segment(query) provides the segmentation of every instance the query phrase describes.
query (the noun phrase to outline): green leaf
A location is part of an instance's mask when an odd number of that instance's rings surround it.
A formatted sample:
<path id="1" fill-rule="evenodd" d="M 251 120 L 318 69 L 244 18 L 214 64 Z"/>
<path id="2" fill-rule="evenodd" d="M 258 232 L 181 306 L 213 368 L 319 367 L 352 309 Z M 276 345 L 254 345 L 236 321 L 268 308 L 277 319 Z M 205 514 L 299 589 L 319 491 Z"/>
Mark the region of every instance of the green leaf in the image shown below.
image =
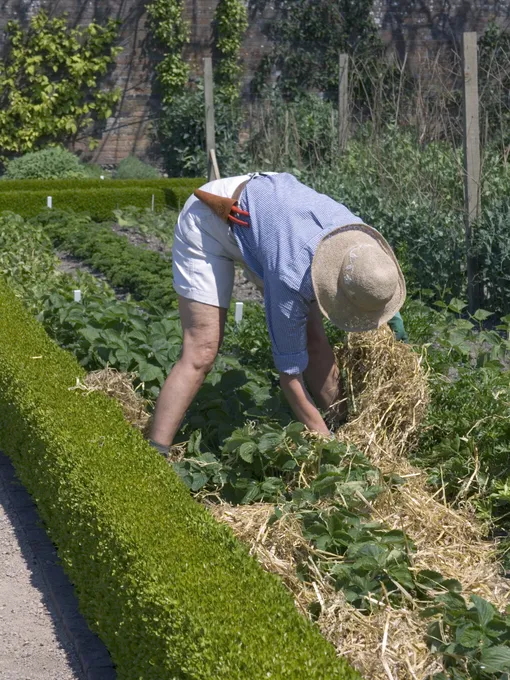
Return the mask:
<path id="1" fill-rule="evenodd" d="M 461 313 L 463 309 L 467 308 L 467 303 L 466 303 L 461 300 L 456 298 L 452 298 L 448 304 L 448 308 L 452 311 L 456 313 Z"/>
<path id="2" fill-rule="evenodd" d="M 477 626 L 469 622 L 468 624 L 457 629 L 455 638 L 458 643 L 465 647 L 470 649 L 479 647 L 484 639 L 483 633 L 479 626 Z"/>
<path id="3" fill-rule="evenodd" d="M 498 646 L 490 647 L 482 651 L 480 659 L 480 663 L 486 672 L 491 673 L 501 673 L 506 671 L 510 671 L 510 646 L 499 645 Z"/>
<path id="4" fill-rule="evenodd" d="M 205 472 L 200 471 L 193 473 L 192 478 L 191 490 L 195 492 L 199 490 L 204 487 L 207 483 L 209 478 Z"/>
<path id="5" fill-rule="evenodd" d="M 162 382 L 164 379 L 164 375 L 162 370 L 158 367 L 148 363 L 144 363 L 139 365 L 138 370 L 138 375 L 141 382 L 151 382 L 155 380 Z"/>
<path id="6" fill-rule="evenodd" d="M 491 316 L 493 316 L 493 312 L 481 309 L 479 309 L 471 316 L 476 320 L 481 322 L 485 320 Z"/>
<path id="7" fill-rule="evenodd" d="M 258 448 L 261 453 L 265 453 L 278 446 L 282 441 L 284 436 L 282 432 L 272 432 L 264 434 L 259 441 Z"/>
<path id="8" fill-rule="evenodd" d="M 224 447 L 223 447 L 225 452 L 230 453 L 234 452 L 240 448 L 244 443 L 254 443 L 251 437 L 245 435 L 239 434 L 235 434 L 226 441 Z"/>
<path id="9" fill-rule="evenodd" d="M 441 573 L 436 571 L 430 570 L 421 570 L 416 574 L 416 579 L 419 584 L 424 586 L 428 588 L 432 588 L 436 589 L 439 587 L 441 587 L 445 579 Z"/>
<path id="10" fill-rule="evenodd" d="M 492 604 L 486 600 L 476 595 L 471 595 L 470 599 L 478 613 L 479 622 L 482 627 L 486 627 L 493 619 L 496 614 L 496 611 Z"/>
<path id="11" fill-rule="evenodd" d="M 100 331 L 90 326 L 87 326 L 78 330 L 78 333 L 86 339 L 91 345 L 96 342 L 100 335 Z"/>
<path id="12" fill-rule="evenodd" d="M 415 586 L 414 580 L 412 575 L 408 567 L 403 565 L 391 567 L 388 571 L 388 575 L 394 580 L 409 590 L 414 590 Z"/>
<path id="13" fill-rule="evenodd" d="M 258 484 L 253 483 L 248 490 L 242 499 L 240 504 L 249 504 L 257 500 L 260 496 L 260 490 Z"/>
<path id="14" fill-rule="evenodd" d="M 458 580 L 454 579 L 444 579 L 442 586 L 450 592 L 455 593 L 461 593 L 463 589 L 462 584 Z"/>
<path id="15" fill-rule="evenodd" d="M 434 653 L 439 651 L 444 643 L 443 635 L 440 623 L 437 621 L 435 621 L 429 625 L 427 631 L 427 643 L 431 651 Z"/>
<path id="16" fill-rule="evenodd" d="M 245 462 L 249 463 L 253 463 L 253 453 L 257 450 L 257 446 L 255 442 L 249 441 L 251 442 L 245 442 L 240 446 L 239 451 L 240 456 Z"/>

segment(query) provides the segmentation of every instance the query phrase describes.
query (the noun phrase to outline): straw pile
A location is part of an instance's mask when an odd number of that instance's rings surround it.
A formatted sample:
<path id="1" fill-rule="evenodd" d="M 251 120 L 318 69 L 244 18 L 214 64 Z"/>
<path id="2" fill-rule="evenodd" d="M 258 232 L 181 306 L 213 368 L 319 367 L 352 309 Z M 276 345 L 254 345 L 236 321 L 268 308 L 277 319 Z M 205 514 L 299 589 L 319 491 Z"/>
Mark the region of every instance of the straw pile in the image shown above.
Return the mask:
<path id="1" fill-rule="evenodd" d="M 413 568 L 438 570 L 446 577 L 458 579 L 464 586 L 464 594 L 477 593 L 502 608 L 510 603 L 509 585 L 499 574 L 494 559 L 494 546 L 483 539 L 483 529 L 469 510 L 455 511 L 447 506 L 441 492 L 434 495 L 426 488 L 426 474 L 408 463 L 406 455 L 415 443 L 417 430 L 428 404 L 427 379 L 424 360 L 408 346 L 395 342 L 391 331 L 386 327 L 375 332 L 350 335 L 346 345 L 336 349 L 350 414 L 349 422 L 337 431 L 338 439 L 354 444 L 385 473 L 394 473 L 405 480 L 405 484 L 385 491 L 370 508 L 373 517 L 393 528 L 404 530 L 417 545 Z M 274 523 L 269 521 L 274 509 L 272 505 L 231 506 L 203 500 L 217 519 L 230 525 L 234 533 L 249 546 L 251 552 L 267 570 L 279 575 L 293 596 L 297 607 L 307 616 L 310 603 L 320 603 L 320 612 L 317 623 L 322 633 L 368 680 L 422 680 L 441 670 L 440 662 L 429 653 L 425 641 L 426 623 L 421 619 L 413 601 L 401 609 L 387 605 L 366 616 L 346 603 L 343 597 L 319 571 L 314 560 L 314 550 L 302 536 L 299 521 L 289 513 Z M 115 396 L 122 401 L 126 393 L 132 405 L 125 412 L 129 420 L 141 405 L 138 395 L 124 386 Z M 296 576 L 296 566 L 307 563 L 315 580 L 305 584 Z M 343 404 L 335 404 L 327 415 L 330 423 L 339 422 Z M 101 385 L 113 386 L 109 379 L 105 382 L 93 377 L 90 389 L 102 389 Z M 132 401 L 133 392 L 137 400 L 136 407 Z"/>
<path id="2" fill-rule="evenodd" d="M 401 456 L 409 451 L 413 437 L 426 411 L 428 400 L 427 378 L 423 358 L 406 345 L 395 341 L 393 334 L 387 325 L 378 330 L 365 333 L 349 334 L 346 344 L 336 348 L 336 358 L 342 373 L 341 379 L 342 399 L 347 400 L 350 416 L 348 424 L 339 431 L 339 437 L 356 445 L 378 465 L 384 467 L 385 458 L 393 465 L 395 456 Z M 334 427 L 338 412 L 343 410 L 340 403 L 332 406 L 327 415 Z"/>

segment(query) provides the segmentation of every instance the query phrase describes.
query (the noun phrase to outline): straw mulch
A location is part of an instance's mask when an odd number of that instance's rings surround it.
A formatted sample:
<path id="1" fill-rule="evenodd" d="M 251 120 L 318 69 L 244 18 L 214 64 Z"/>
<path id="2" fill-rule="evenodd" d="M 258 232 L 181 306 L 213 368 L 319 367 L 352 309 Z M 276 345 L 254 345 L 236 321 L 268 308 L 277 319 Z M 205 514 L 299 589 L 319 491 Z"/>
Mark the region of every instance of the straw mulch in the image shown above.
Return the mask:
<path id="1" fill-rule="evenodd" d="M 416 434 L 428 404 L 427 376 L 424 359 L 408 346 L 396 342 L 388 327 L 373 332 L 349 335 L 346 345 L 336 349 L 350 415 L 347 424 L 340 426 L 342 403 L 334 405 L 328 414 L 329 423 L 338 423 L 337 437 L 343 441 L 356 445 L 385 474 L 393 473 L 404 479 L 405 483 L 385 491 L 370 508 L 372 516 L 393 528 L 403 529 L 416 544 L 413 568 L 439 570 L 445 577 L 456 578 L 463 584 L 464 594 L 477 593 L 502 608 L 510 603 L 509 585 L 499 574 L 493 545 L 483 539 L 483 528 L 469 511 L 452 510 L 445 503 L 441 492 L 432 494 L 427 487 L 424 471 L 410 465 L 406 456 L 416 442 Z M 278 574 L 294 597 L 297 607 L 307 616 L 309 604 L 319 602 L 321 610 L 317 623 L 324 636 L 367 678 L 375 680 L 422 680 L 441 670 L 440 662 L 429 653 L 425 641 L 426 622 L 420 619 L 415 603 L 411 601 L 404 607 L 375 607 L 372 614 L 366 615 L 351 607 L 317 569 L 313 549 L 302 536 L 299 521 L 289 513 L 274 523 L 269 521 L 274 509 L 272 505 L 231 506 L 227 504 L 214 504 L 205 500 L 211 512 L 219 521 L 227 523 L 236 535 L 249 546 L 251 552 L 268 571 Z M 315 577 L 312 583 L 304 583 L 296 576 L 296 567 L 306 561 Z M 124 388 L 121 394 L 114 394 L 123 402 Z M 132 405 L 128 413 L 137 413 Z"/>
<path id="2" fill-rule="evenodd" d="M 87 374 L 83 381 L 77 379 L 77 383 L 73 390 L 80 390 L 86 395 L 95 392 L 101 392 L 117 400 L 120 404 L 126 419 L 139 430 L 145 431 L 150 419 L 148 412 L 148 403 L 134 387 L 135 374 L 123 373 L 109 367 Z"/>
<path id="3" fill-rule="evenodd" d="M 441 492 L 433 495 L 427 487 L 425 472 L 410 465 L 406 455 L 416 442 L 417 430 L 425 414 L 428 402 L 427 375 L 424 359 L 411 348 L 395 341 L 389 327 L 374 332 L 350 335 L 346 344 L 336 350 L 350 415 L 348 423 L 338 427 L 337 436 L 343 441 L 354 444 L 386 474 L 393 473 L 404 479 L 405 483 L 382 494 L 370 508 L 372 515 L 392 528 L 404 530 L 413 540 L 417 549 L 413 565 L 416 570 L 433 569 L 450 578 L 456 578 L 463 584 L 464 594 L 477 593 L 502 608 L 510 602 L 508 582 L 500 576 L 493 545 L 484 540 L 483 528 L 469 511 L 451 510 L 444 501 Z M 302 537 L 298 522 L 287 514 L 277 522 L 268 524 L 274 508 L 266 505 L 243 506 L 215 505 L 209 508 L 216 518 L 229 524 L 236 535 L 250 546 L 251 553 L 269 570 L 280 575 L 293 595 L 299 609 L 305 613 L 309 604 L 318 601 L 321 605 L 321 612 L 317 622 L 324 636 L 367 678 L 378 680 L 422 680 L 441 670 L 441 662 L 430 654 L 425 641 L 426 623 L 421 619 L 416 604 L 410 601 L 406 607 L 396 608 L 388 604 L 367 616 L 350 606 L 315 567 L 313 550 Z M 306 560 L 316 576 L 312 584 L 304 584 L 296 577 L 296 566 Z M 328 416 L 330 423 L 341 422 L 342 407 L 340 403 L 333 406 Z"/>

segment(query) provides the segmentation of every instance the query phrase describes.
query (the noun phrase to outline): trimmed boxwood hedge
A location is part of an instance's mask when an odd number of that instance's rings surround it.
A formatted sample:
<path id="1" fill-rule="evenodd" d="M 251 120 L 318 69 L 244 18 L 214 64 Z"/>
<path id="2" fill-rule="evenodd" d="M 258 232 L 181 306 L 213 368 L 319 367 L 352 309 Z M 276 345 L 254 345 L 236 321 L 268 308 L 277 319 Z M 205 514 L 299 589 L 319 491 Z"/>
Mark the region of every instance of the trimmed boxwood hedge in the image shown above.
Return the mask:
<path id="1" fill-rule="evenodd" d="M 111 188 L 107 191 L 92 189 L 69 189 L 54 191 L 27 191 L 0 192 L 0 212 L 9 211 L 20 215 L 25 218 L 30 218 L 38 215 L 47 204 L 47 196 L 51 194 L 53 208 L 78 212 L 87 212 L 95 221 L 105 221 L 113 218 L 113 210 L 124 207 L 133 206 L 144 208 L 150 208 L 152 204 L 152 196 L 155 196 L 155 209 L 160 210 L 166 207 L 180 209 L 193 191 L 193 187 L 185 186 L 171 188 L 140 187 L 124 188 Z"/>
<path id="2" fill-rule="evenodd" d="M 208 181 L 204 178 L 162 178 L 145 180 L 127 179 L 123 180 L 77 179 L 45 180 L 36 179 L 28 180 L 0 180 L 0 192 L 27 191 L 48 191 L 51 196 L 51 191 L 69 189 L 77 190 L 92 189 L 141 188 L 153 187 L 161 189 L 168 188 L 186 188 L 191 187 L 191 191 L 201 186 Z"/>
<path id="3" fill-rule="evenodd" d="M 221 526 L 194 500 L 166 462 L 124 420 L 119 405 L 103 395 L 71 390 L 84 371 L 72 356 L 57 347 L 17 300 L 4 282 L 0 280 L 0 446 L 12 459 L 19 477 L 33 497 L 56 546 L 65 569 L 75 587 L 83 614 L 105 643 L 117 667 L 118 680 L 287 680 L 354 680 L 360 677 L 297 611 L 289 595 L 276 577 L 264 572 L 226 526 Z"/>

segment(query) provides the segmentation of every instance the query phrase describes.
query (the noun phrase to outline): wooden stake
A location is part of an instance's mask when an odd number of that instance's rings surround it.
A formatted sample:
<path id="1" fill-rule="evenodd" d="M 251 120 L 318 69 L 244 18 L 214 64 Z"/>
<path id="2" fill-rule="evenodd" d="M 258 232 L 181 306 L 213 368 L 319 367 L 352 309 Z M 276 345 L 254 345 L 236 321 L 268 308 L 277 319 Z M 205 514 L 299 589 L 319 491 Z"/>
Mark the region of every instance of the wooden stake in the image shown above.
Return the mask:
<path id="1" fill-rule="evenodd" d="M 206 145 L 208 164 L 208 177 L 209 181 L 220 178 L 218 166 L 213 160 L 213 156 L 210 152 L 214 152 L 214 160 L 215 158 L 215 126 L 214 103 L 214 87 L 212 61 L 211 56 L 204 58 L 204 89 L 205 99 L 206 121 Z"/>
<path id="2" fill-rule="evenodd" d="M 347 54 L 339 54 L 339 93 L 338 106 L 339 110 L 338 129 L 338 138 L 340 151 L 345 150 L 347 144 L 349 133 L 349 113 L 348 90 L 348 78 L 349 58 Z"/>
<path id="3" fill-rule="evenodd" d="M 465 237 L 467 253 L 468 299 L 470 313 L 474 313 L 482 305 L 483 293 L 482 286 L 477 280 L 479 268 L 478 259 L 470 254 L 473 240 L 473 230 L 481 214 L 480 195 L 480 178 L 481 174 L 478 77 L 477 33 L 473 32 L 463 33 L 463 67 L 464 89 L 464 167 L 465 189 Z"/>
<path id="4" fill-rule="evenodd" d="M 220 179 L 221 177 L 217 160 L 216 153 L 215 149 L 210 149 L 209 155 L 210 167 L 211 165 L 210 177 L 212 174 L 212 179 Z"/>

